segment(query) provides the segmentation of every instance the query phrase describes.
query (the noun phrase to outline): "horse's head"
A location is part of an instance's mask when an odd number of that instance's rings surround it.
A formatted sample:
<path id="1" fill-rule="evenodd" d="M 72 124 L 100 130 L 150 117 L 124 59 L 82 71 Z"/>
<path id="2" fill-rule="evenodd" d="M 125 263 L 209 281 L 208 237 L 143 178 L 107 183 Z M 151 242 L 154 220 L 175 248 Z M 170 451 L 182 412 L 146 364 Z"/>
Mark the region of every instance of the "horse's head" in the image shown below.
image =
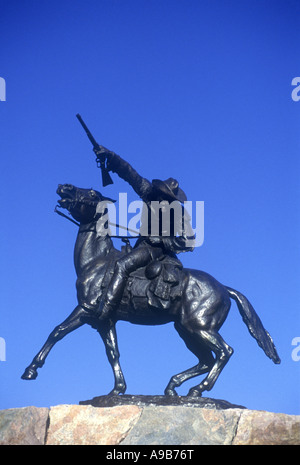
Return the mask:
<path id="1" fill-rule="evenodd" d="M 85 224 L 90 223 L 96 219 L 97 211 L 97 207 L 98 203 L 103 201 L 112 202 L 116 202 L 109 198 L 105 197 L 99 192 L 93 189 L 89 189 L 79 188 L 74 186 L 70 184 L 59 184 L 56 192 L 61 198 L 58 202 L 61 207 L 67 209 L 70 213 L 74 219 L 80 223 Z"/>

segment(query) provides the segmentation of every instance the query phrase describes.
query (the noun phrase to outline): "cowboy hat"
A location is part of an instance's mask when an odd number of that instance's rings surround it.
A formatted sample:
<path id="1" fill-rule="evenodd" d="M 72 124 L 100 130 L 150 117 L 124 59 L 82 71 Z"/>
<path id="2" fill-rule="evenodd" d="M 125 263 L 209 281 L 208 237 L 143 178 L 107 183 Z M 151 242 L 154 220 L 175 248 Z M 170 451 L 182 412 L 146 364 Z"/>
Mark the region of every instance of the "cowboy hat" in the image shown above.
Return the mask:
<path id="1" fill-rule="evenodd" d="M 153 179 L 152 184 L 156 190 L 162 193 L 171 199 L 180 201 L 182 203 L 187 200 L 187 198 L 183 190 L 179 188 L 179 184 L 177 180 L 173 178 L 168 178 L 168 179 L 164 181 L 157 179 Z"/>

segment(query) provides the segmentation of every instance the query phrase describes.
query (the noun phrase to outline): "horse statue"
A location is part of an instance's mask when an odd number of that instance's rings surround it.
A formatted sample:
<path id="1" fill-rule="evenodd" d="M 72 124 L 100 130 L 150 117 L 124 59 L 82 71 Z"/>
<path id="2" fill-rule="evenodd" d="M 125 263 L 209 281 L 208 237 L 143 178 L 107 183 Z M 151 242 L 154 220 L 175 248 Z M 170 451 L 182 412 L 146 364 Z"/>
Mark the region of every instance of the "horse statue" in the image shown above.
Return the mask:
<path id="1" fill-rule="evenodd" d="M 239 292 L 220 283 L 210 275 L 200 270 L 182 268 L 180 260 L 166 256 L 161 261 L 162 266 L 142 268 L 130 275 L 120 304 L 115 313 L 106 319 L 99 318 L 99 304 L 114 270 L 115 264 L 125 251 L 116 249 L 109 234 L 99 233 L 98 223 L 104 213 L 97 210 L 97 205 L 105 199 L 100 193 L 92 189 L 82 189 L 69 184 L 58 185 L 57 192 L 60 196 L 59 204 L 66 209 L 79 224 L 74 253 L 74 262 L 77 275 L 76 285 L 78 304 L 70 315 L 51 332 L 45 343 L 22 375 L 22 379 L 32 380 L 37 377 L 37 369 L 43 366 L 47 356 L 55 344 L 65 336 L 86 323 L 98 331 L 104 342 L 108 359 L 114 373 L 114 387 L 109 395 L 125 394 L 126 384 L 119 360 L 119 353 L 115 325 L 118 320 L 145 325 L 160 325 L 174 322 L 175 328 L 187 347 L 200 361 L 191 368 L 172 376 L 163 393 L 167 396 L 177 396 L 175 388 L 191 378 L 207 374 L 203 381 L 189 390 L 188 396 L 201 397 L 203 391 L 210 391 L 234 351 L 222 338 L 219 331 L 227 316 L 233 299 L 236 303 L 243 320 L 251 334 L 268 357 L 277 364 L 280 360 L 270 334 L 266 331 L 259 317 L 246 297 Z"/>

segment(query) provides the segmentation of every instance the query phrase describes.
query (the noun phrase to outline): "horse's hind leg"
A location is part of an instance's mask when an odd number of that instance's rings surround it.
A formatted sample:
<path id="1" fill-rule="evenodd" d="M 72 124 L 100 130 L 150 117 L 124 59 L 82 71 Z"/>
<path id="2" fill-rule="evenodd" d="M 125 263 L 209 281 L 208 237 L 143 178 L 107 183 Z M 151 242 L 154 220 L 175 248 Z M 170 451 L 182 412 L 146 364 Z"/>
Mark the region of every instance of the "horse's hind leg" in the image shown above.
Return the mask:
<path id="1" fill-rule="evenodd" d="M 211 390 L 225 365 L 226 365 L 229 359 L 233 352 L 233 350 L 223 339 L 220 334 L 213 330 L 201 330 L 197 332 L 197 333 L 204 343 L 215 353 L 216 357 L 214 363 L 207 376 L 198 386 L 191 388 L 188 394 L 190 396 L 201 396 L 204 390 Z"/>
<path id="2" fill-rule="evenodd" d="M 171 378 L 164 392 L 166 396 L 167 395 L 173 396 L 177 395 L 175 388 L 180 386 L 184 382 L 192 378 L 208 372 L 209 372 L 215 361 L 210 349 L 205 346 L 199 338 L 195 335 L 189 332 L 179 325 L 175 324 L 175 328 L 184 341 L 187 347 L 190 351 L 194 353 L 199 360 L 199 363 L 193 367 L 175 375 Z"/>
<path id="3" fill-rule="evenodd" d="M 193 367 L 175 375 L 171 378 L 164 392 L 166 396 L 167 395 L 172 396 L 176 396 L 177 394 L 175 390 L 175 388 L 181 386 L 182 383 L 192 378 L 208 372 L 209 370 L 209 366 L 201 362 L 198 363 L 198 364 Z"/>
<path id="4" fill-rule="evenodd" d="M 87 313 L 81 306 L 77 306 L 74 310 L 64 322 L 57 326 L 50 334 L 46 342 L 38 353 L 33 359 L 31 363 L 25 370 L 21 378 L 25 380 L 31 380 L 36 379 L 38 374 L 37 369 L 43 366 L 46 358 L 53 346 L 66 335 L 84 324 L 85 322 L 83 317 L 87 315 Z"/>

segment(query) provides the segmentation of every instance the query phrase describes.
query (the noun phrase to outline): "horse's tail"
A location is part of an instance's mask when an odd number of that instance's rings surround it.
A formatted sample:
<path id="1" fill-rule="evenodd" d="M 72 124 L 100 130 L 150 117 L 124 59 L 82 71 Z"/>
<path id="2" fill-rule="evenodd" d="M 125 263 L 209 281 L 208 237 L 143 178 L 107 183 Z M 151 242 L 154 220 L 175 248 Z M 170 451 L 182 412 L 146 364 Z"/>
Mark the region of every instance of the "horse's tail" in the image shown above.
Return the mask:
<path id="1" fill-rule="evenodd" d="M 265 329 L 260 319 L 251 304 L 245 296 L 239 292 L 231 288 L 226 286 L 228 292 L 230 297 L 234 299 L 237 304 L 238 308 L 243 320 L 247 327 L 250 333 L 256 340 L 259 346 L 263 349 L 265 353 L 274 363 L 279 364 L 281 361 L 278 355 L 276 348 L 272 339 L 269 333 Z"/>

